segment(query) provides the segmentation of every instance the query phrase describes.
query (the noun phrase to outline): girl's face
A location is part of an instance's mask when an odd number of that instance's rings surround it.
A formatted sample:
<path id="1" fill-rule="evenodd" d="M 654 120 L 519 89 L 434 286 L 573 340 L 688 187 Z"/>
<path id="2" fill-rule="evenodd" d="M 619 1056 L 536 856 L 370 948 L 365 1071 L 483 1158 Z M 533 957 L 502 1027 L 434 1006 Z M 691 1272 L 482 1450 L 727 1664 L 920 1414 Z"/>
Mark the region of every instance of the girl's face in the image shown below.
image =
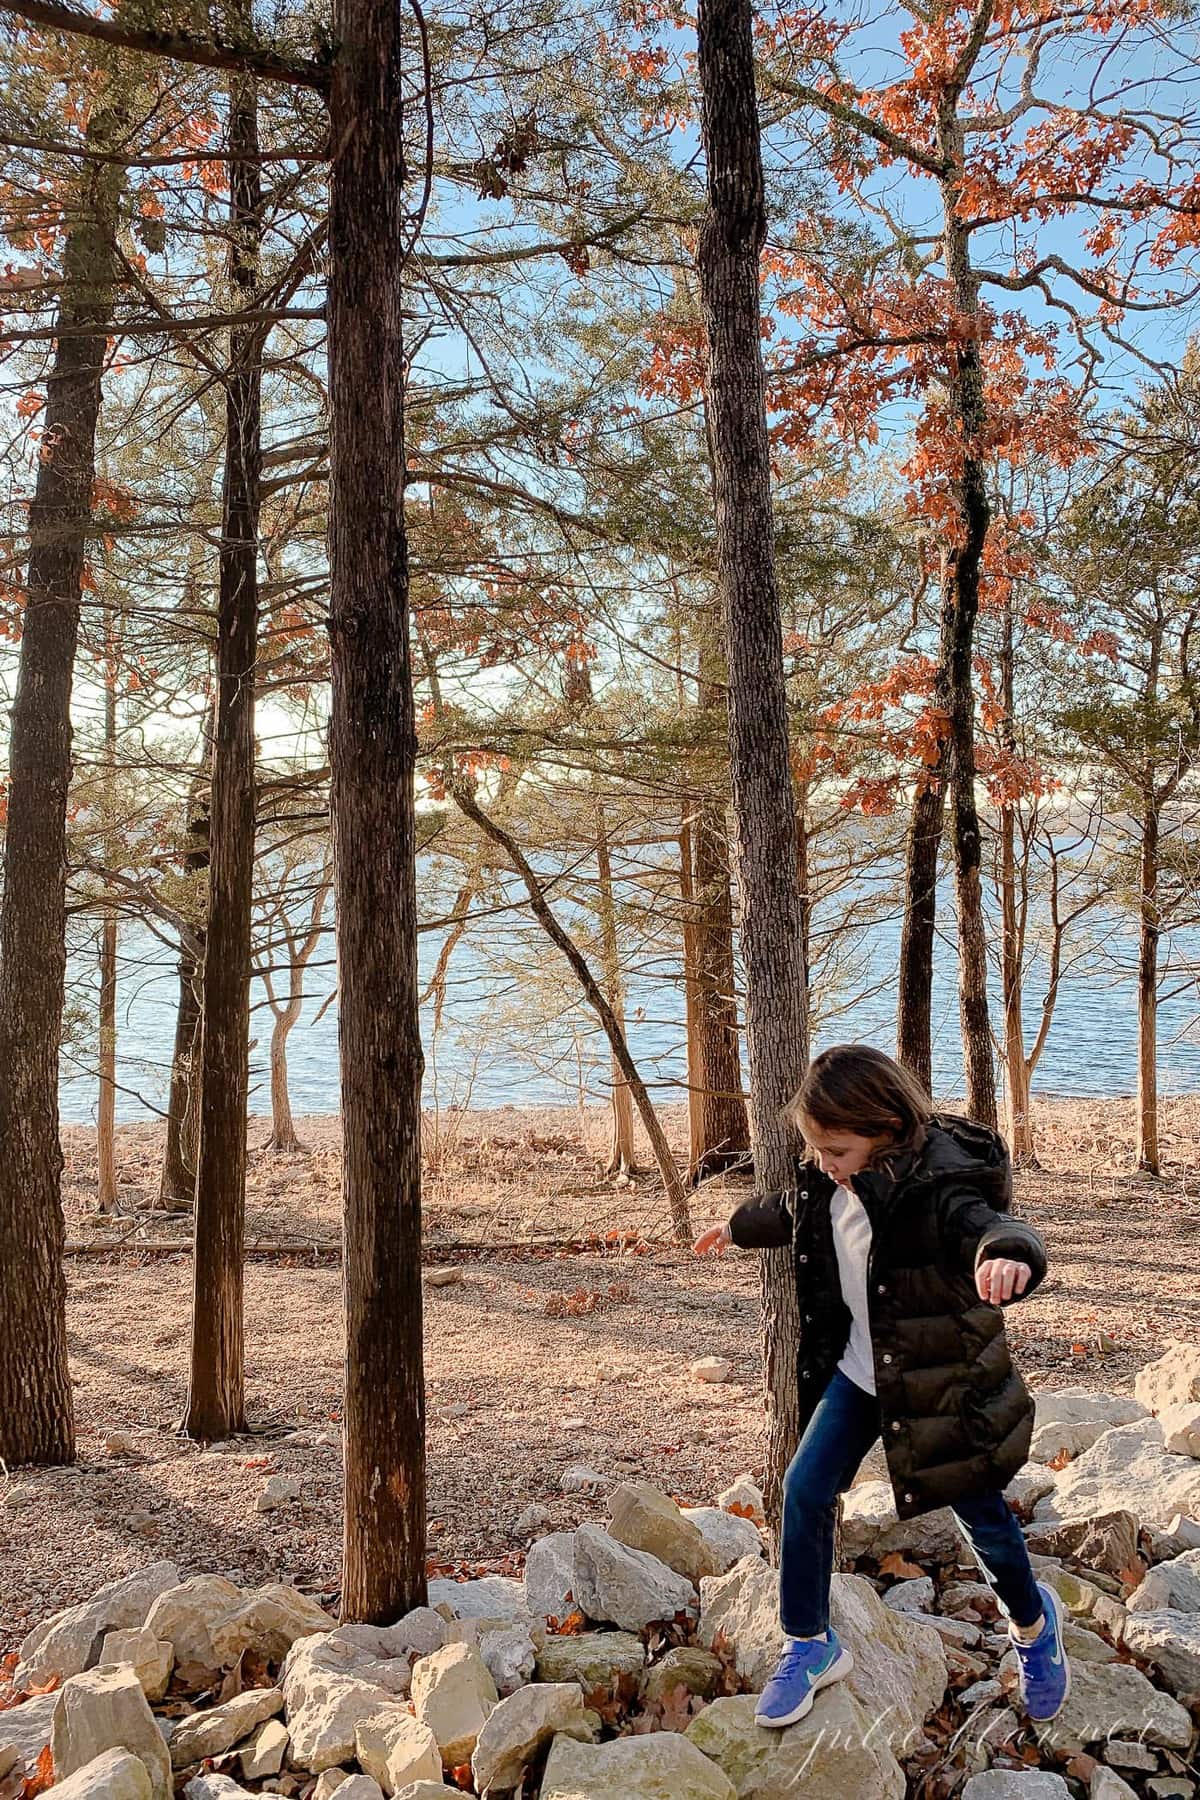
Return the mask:
<path id="1" fill-rule="evenodd" d="M 806 1118 L 802 1125 L 805 1141 L 823 1172 L 836 1181 L 844 1183 L 868 1166 L 872 1159 L 890 1140 L 886 1138 L 863 1136 L 847 1130 L 822 1128 Z"/>

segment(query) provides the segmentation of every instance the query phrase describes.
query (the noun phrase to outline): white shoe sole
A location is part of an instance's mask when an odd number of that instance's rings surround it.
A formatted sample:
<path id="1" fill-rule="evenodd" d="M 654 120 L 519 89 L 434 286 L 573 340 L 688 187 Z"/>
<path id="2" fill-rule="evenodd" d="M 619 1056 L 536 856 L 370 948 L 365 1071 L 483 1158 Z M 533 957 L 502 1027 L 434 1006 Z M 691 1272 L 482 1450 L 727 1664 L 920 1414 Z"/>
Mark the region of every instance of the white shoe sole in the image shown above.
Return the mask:
<path id="1" fill-rule="evenodd" d="M 1071 1666 L 1065 1647 L 1064 1605 L 1056 1589 L 1046 1584 L 1056 1618 L 1059 1637 L 1063 1645 L 1063 1660 L 1066 1676 L 1066 1682 L 1061 1703 L 1052 1714 L 1039 1718 L 1026 1711 L 1031 1723 L 1035 1725 L 1047 1724 L 1056 1717 L 1066 1703 L 1071 1690 Z"/>
<path id="2" fill-rule="evenodd" d="M 768 1718 L 755 1716 L 755 1724 L 766 1729 L 783 1729 L 797 1722 L 811 1710 L 817 1691 L 838 1681 L 850 1673 L 854 1666 L 854 1659 L 850 1650 L 843 1646 L 836 1661 L 813 1682 L 804 1699 L 788 1715 Z"/>

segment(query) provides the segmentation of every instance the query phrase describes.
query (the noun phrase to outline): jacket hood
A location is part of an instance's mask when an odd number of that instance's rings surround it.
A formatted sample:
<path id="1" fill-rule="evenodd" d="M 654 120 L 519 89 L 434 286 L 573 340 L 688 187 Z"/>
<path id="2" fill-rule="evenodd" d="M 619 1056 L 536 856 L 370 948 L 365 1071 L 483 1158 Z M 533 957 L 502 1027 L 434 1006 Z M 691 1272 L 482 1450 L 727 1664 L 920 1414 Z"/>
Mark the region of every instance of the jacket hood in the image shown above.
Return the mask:
<path id="1" fill-rule="evenodd" d="M 1012 1191 L 1011 1162 L 1007 1146 L 998 1132 L 981 1123 L 953 1113 L 939 1112 L 930 1122 L 924 1143 L 906 1170 L 898 1166 L 895 1172 L 898 1179 L 927 1180 L 933 1183 L 968 1181 L 996 1211 L 1009 1211 Z"/>

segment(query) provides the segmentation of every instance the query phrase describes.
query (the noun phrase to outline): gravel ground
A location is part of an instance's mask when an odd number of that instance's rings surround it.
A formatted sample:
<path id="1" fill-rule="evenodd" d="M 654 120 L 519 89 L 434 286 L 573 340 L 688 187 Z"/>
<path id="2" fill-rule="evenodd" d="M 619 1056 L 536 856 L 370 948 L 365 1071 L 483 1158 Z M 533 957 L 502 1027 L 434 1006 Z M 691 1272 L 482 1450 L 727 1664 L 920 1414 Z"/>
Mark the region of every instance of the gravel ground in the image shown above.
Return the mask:
<path id="1" fill-rule="evenodd" d="M 514 1520 L 531 1501 L 544 1502 L 556 1529 L 604 1514 L 602 1504 L 558 1493 L 564 1468 L 580 1460 L 607 1474 L 643 1476 L 688 1503 L 707 1501 L 742 1470 L 760 1470 L 764 1447 L 759 1387 L 756 1258 L 738 1253 L 703 1261 L 665 1245 L 663 1194 L 651 1177 L 620 1189 L 598 1171 L 604 1117 L 508 1110 L 432 1122 L 427 1203 L 430 1244 L 481 1240 L 481 1249 L 434 1251 L 430 1259 L 461 1262 L 462 1282 L 426 1292 L 430 1555 L 440 1566 L 520 1567 Z M 120 1131 L 123 1219 L 95 1221 L 93 1146 L 82 1128 L 66 1133 L 69 1237 L 136 1233 L 117 1251 L 69 1261 L 69 1321 L 80 1455 L 74 1470 L 0 1470 L 0 1655 L 51 1611 L 85 1597 L 103 1582 L 162 1556 L 247 1583 L 283 1578 L 330 1600 L 336 1591 L 340 1548 L 340 1269 L 303 1259 L 249 1261 L 246 1284 L 248 1412 L 255 1434 L 203 1450 L 174 1436 L 184 1397 L 191 1298 L 191 1261 L 185 1253 L 151 1260 L 134 1247 L 138 1235 L 159 1241 L 187 1226 L 140 1213 L 154 1186 L 156 1131 L 134 1126 Z M 1177 1336 L 1200 1342 L 1200 1101 L 1182 1100 L 1165 1108 L 1167 1175 L 1157 1183 L 1129 1174 L 1129 1123 L 1115 1103 L 1063 1102 L 1038 1109 L 1044 1169 L 1021 1174 L 1017 1208 L 1046 1236 L 1052 1272 L 1036 1295 L 1008 1312 L 1010 1339 L 1030 1386 L 1131 1390 L 1135 1372 Z M 335 1238 L 340 1160 L 336 1120 L 303 1121 L 304 1153 L 280 1158 L 254 1148 L 248 1202 L 250 1241 Z M 487 1248 L 532 1233 L 616 1229 L 657 1239 L 647 1252 Z M 300 1501 L 260 1514 L 254 1501 L 271 1472 L 300 1478 Z M 715 1352 L 735 1364 L 729 1384 L 705 1387 L 688 1377 L 691 1360 Z M 708 1187 L 695 1203 L 695 1228 L 727 1214 L 733 1194 Z"/>

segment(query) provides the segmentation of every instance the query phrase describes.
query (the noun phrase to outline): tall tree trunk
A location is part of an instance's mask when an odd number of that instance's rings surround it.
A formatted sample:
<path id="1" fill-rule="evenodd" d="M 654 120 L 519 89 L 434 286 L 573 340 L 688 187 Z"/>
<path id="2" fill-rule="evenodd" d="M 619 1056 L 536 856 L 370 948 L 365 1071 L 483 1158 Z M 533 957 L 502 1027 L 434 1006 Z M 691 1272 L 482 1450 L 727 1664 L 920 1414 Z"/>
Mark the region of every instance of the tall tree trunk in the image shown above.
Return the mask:
<path id="1" fill-rule="evenodd" d="M 694 837 L 695 863 L 697 987 L 697 1029 L 702 1080 L 701 1109 L 702 1155 L 693 1177 L 701 1179 L 743 1162 L 750 1146 L 749 1118 L 742 1092 L 738 1014 L 733 946 L 733 913 L 725 808 L 717 798 L 707 794 L 701 798 Z"/>
<path id="2" fill-rule="evenodd" d="M 102 372 L 118 267 L 114 228 L 126 174 L 121 163 L 86 163 L 79 204 L 65 242 L 62 292 L 29 525 L 30 542 L 26 607 L 10 733 L 8 806 L 0 928 L 0 1368 L 0 1459 L 9 1464 L 70 1462 L 74 1456 L 73 1403 L 67 1356 L 58 1095 L 58 1054 L 65 994 L 66 807 L 72 766 L 70 704 L 87 538 L 91 519 L 96 431 L 101 401 Z M 113 106 L 96 104 L 87 127 L 88 146 L 108 153 L 123 138 L 124 116 Z"/>
<path id="3" fill-rule="evenodd" d="M 105 909 L 101 923 L 100 974 L 98 1016 L 98 1055 L 97 1152 L 98 1174 L 97 1210 L 102 1214 L 110 1214 L 118 1200 L 115 1149 L 117 954 L 117 914 L 110 908 Z M 118 644 L 116 631 L 111 625 L 107 633 L 104 714 L 104 746 L 109 805 L 115 804 L 117 725 L 116 688 Z M 116 867 L 118 849 L 110 838 L 106 852 L 109 866 Z"/>
<path id="4" fill-rule="evenodd" d="M 1137 994 L 1138 1034 L 1137 1127 L 1137 1169 L 1158 1176 L 1161 1172 L 1158 1131 L 1157 1032 L 1158 951 L 1161 920 L 1158 896 L 1158 848 L 1160 828 L 1159 810 L 1153 791 L 1153 773 L 1151 769 L 1143 801 L 1139 871 L 1139 948 Z"/>
<path id="5" fill-rule="evenodd" d="M 985 414 L 984 381 L 978 338 L 971 328 L 978 317 L 978 281 L 970 262 L 969 239 L 959 216 L 959 174 L 963 165 L 963 132 L 956 111 L 958 94 L 953 92 L 938 120 L 938 147 L 954 172 L 942 181 L 944 263 L 963 328 L 951 349 L 947 396 L 956 465 L 950 481 L 957 517 L 955 534 L 941 545 L 942 669 L 949 714 L 948 760 L 959 943 L 959 992 L 968 1113 L 993 1127 L 997 1120 L 994 1065 L 987 993 L 987 941 L 982 892 L 982 845 L 976 800 L 975 709 L 972 662 L 975 624 L 978 617 L 981 562 L 990 519 L 982 445 Z"/>
<path id="6" fill-rule="evenodd" d="M 202 1006 L 201 989 L 207 914 L 207 898 L 201 904 L 199 921 L 193 934 L 180 936 L 178 967 L 178 997 L 162 1167 L 156 1210 L 173 1212 L 190 1211 L 194 1203 L 198 1144 L 199 1059 Z M 198 878 L 209 866 L 211 737 L 216 715 L 211 704 L 206 710 L 201 733 L 204 756 L 190 783 L 186 819 L 187 848 L 182 858 L 185 874 Z"/>
<path id="7" fill-rule="evenodd" d="M 766 226 L 750 0 L 700 0 L 698 33 L 703 139 L 707 165 L 707 203 L 700 231 L 698 265 L 708 351 L 716 520 L 717 579 L 725 625 L 729 681 L 730 750 L 751 1082 L 751 1136 L 757 1187 L 763 1190 L 788 1184 L 794 1161 L 780 1111 L 802 1078 L 808 1049 L 795 863 L 795 810 L 791 781 L 780 606 L 775 573 L 770 469 L 761 350 L 759 262 Z M 778 1516 L 783 1471 L 794 1447 L 798 1423 L 797 1364 L 800 1325 L 790 1252 L 763 1253 L 764 1355 L 769 1429 L 766 1495 L 771 1517 Z"/>
<path id="8" fill-rule="evenodd" d="M 276 1015 L 273 1026 L 269 1052 L 272 1129 L 267 1148 L 274 1152 L 291 1153 L 299 1151 L 302 1147 L 296 1132 L 290 1102 L 287 1056 L 287 1039 L 302 1010 L 302 996 L 293 992 L 285 1007 Z"/>
<path id="9" fill-rule="evenodd" d="M 625 1030 L 624 987 L 621 975 L 610 850 L 603 798 L 597 794 L 596 807 L 598 901 L 606 989 L 610 1006 L 623 1034 Z M 607 1172 L 629 1174 L 635 1169 L 633 1104 L 629 1087 L 614 1057 L 611 1061 L 612 1079 L 612 1134 Z"/>
<path id="10" fill-rule="evenodd" d="M 698 956 L 696 947 L 695 888 L 693 857 L 694 820 L 698 809 L 698 796 L 687 791 L 682 798 L 679 834 L 680 882 L 685 1019 L 689 1149 L 688 1178 L 693 1184 L 697 1180 L 704 1150 L 703 1121 L 703 1093 L 704 1083 L 698 998 Z"/>
<path id="11" fill-rule="evenodd" d="M 200 981 L 202 967 L 190 948 L 181 946 L 178 961 L 178 995 L 163 1157 L 156 1211 L 181 1212 L 191 1210 L 195 1196 L 198 1111 L 196 1103 L 201 1016 Z"/>
<path id="12" fill-rule="evenodd" d="M 117 1183 L 115 1145 L 117 954 L 117 920 L 111 909 L 106 909 L 101 925 L 100 970 L 98 1016 L 99 1063 L 96 1140 L 98 1169 L 97 1211 L 103 1214 L 111 1213 L 117 1201 Z"/>
<path id="13" fill-rule="evenodd" d="M 346 1458 L 342 1616 L 385 1623 L 425 1601 L 426 1523 L 421 1273 L 420 1100 L 423 1063 L 418 1014 L 415 779 L 416 738 L 409 636 L 409 571 L 405 517 L 403 274 L 406 224 L 401 11 L 388 0 L 335 0 L 329 285 L 331 643 L 332 707 L 329 742 L 339 968 L 341 1077 L 345 1148 Z"/>
<path id="14" fill-rule="evenodd" d="M 1017 870 L 1017 806 L 1009 801 L 1000 807 L 1001 863 L 1000 871 L 1002 935 L 1001 951 L 1005 1044 L 1005 1069 L 1009 1142 L 1014 1162 L 1026 1167 L 1037 1165 L 1030 1109 L 1030 1063 L 1025 1050 L 1023 1014 L 1023 987 L 1025 940 L 1025 880 Z M 1000 655 L 1001 695 L 1004 710 L 1003 729 L 1005 749 L 1011 754 L 1016 752 L 1014 620 L 1010 595 L 1005 604 Z"/>
<path id="15" fill-rule="evenodd" d="M 905 849 L 904 912 L 898 962 L 897 1059 L 931 1092 L 933 1080 L 932 1035 L 932 991 L 936 929 L 938 871 L 944 824 L 944 781 L 945 753 L 936 767 L 919 772 L 913 797 Z"/>
<path id="16" fill-rule="evenodd" d="M 255 754 L 254 721 L 258 617 L 258 540 L 261 479 L 261 392 L 262 330 L 258 324 L 232 328 L 226 391 L 226 434 L 217 619 L 217 697 L 211 789 L 209 914 L 203 976 L 190 1377 L 182 1431 L 204 1442 L 227 1437 L 245 1426 L 243 1282 L 251 934 L 255 832 Z M 232 284 L 242 304 L 250 306 L 257 289 L 262 227 L 261 165 L 258 159 L 258 101 L 256 80 L 239 74 L 230 81 L 230 252 Z"/>

